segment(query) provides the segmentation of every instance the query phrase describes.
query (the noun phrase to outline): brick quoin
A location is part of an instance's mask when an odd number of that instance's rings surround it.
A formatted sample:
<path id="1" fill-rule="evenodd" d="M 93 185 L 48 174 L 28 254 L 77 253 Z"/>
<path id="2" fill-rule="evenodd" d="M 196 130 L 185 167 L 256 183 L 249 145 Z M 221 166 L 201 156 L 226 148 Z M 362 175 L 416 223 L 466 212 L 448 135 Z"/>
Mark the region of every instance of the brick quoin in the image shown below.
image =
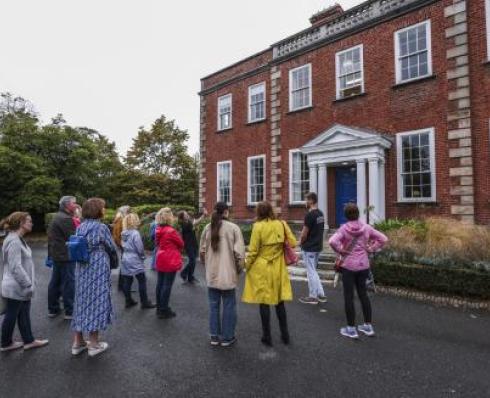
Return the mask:
<path id="1" fill-rule="evenodd" d="M 353 29 L 312 47 L 275 60 L 272 47 L 202 79 L 200 94 L 204 104 L 201 108 L 201 149 L 205 155 L 202 167 L 205 188 L 201 195 L 201 205 L 211 210 L 216 201 L 216 162 L 232 160 L 232 202 L 233 216 L 239 220 L 253 220 L 256 209 L 247 206 L 247 157 L 266 154 L 266 199 L 271 200 L 273 189 L 271 185 L 271 159 L 274 128 L 280 128 L 279 144 L 280 168 L 276 175 L 281 188 L 274 188 L 282 199 L 276 200 L 283 218 L 293 221 L 301 221 L 305 211 L 303 207 L 289 205 L 289 150 L 301 147 L 336 123 L 375 131 L 393 138 L 393 146 L 386 153 L 386 218 L 403 217 L 447 216 L 484 224 L 490 223 L 490 148 L 489 144 L 490 94 L 490 65 L 488 61 L 485 13 L 485 0 L 414 1 L 397 14 Z M 395 135 L 401 132 L 430 128 L 435 129 L 436 183 L 436 202 L 420 204 L 397 202 L 397 159 Z M 432 76 L 409 84 L 395 85 L 394 32 L 428 19 L 431 20 Z M 365 94 L 336 102 L 335 53 L 360 44 L 363 46 Z M 312 108 L 289 113 L 289 70 L 308 63 L 312 64 Z M 248 87 L 261 82 L 266 82 L 266 121 L 248 124 Z M 217 122 L 217 98 L 230 92 L 233 96 L 232 129 L 218 133 Z M 328 220 L 331 227 L 335 226 L 335 171 L 328 167 Z M 467 53 L 460 56 L 452 56 L 465 48 L 452 49 L 465 42 L 464 34 L 447 38 L 447 31 L 463 22 L 467 25 Z M 471 176 L 450 176 L 450 170 L 467 166 L 473 169 Z M 451 79 L 452 71 L 462 66 L 468 68 L 468 76 L 458 79 Z M 468 87 L 468 98 L 452 100 L 449 93 Z M 450 115 L 460 111 L 469 112 L 468 120 L 452 120 Z M 449 157 L 463 146 L 469 148 L 469 156 Z M 473 186 L 474 195 L 459 195 L 463 186 Z M 277 78 L 277 94 L 272 94 L 272 75 Z M 457 5 L 456 14 L 448 16 L 446 8 Z M 455 214 L 466 204 L 470 204 L 471 209 L 465 207 L 462 214 Z M 362 4 L 367 5 L 375 2 L 369 1 Z M 470 123 L 469 130 L 463 128 Z M 271 114 L 273 107 L 277 113 Z"/>

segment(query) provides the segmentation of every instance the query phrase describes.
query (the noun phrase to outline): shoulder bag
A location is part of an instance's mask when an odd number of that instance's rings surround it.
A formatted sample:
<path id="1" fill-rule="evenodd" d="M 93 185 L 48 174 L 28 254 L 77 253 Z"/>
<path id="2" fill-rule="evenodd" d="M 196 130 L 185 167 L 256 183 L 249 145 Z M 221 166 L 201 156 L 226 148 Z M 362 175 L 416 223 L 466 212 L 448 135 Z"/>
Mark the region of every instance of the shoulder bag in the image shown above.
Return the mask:
<path id="1" fill-rule="evenodd" d="M 343 256 L 339 254 L 336 259 L 335 264 L 335 272 L 340 273 L 341 271 L 342 265 L 347 257 L 350 255 L 356 244 L 359 238 L 358 237 L 354 237 L 351 241 L 346 249 L 348 253 L 344 256 Z"/>
<path id="2" fill-rule="evenodd" d="M 286 265 L 293 265 L 297 264 L 298 260 L 298 256 L 294 250 L 290 245 L 287 238 L 286 227 L 283 221 L 282 223 L 284 231 L 284 254 Z"/>

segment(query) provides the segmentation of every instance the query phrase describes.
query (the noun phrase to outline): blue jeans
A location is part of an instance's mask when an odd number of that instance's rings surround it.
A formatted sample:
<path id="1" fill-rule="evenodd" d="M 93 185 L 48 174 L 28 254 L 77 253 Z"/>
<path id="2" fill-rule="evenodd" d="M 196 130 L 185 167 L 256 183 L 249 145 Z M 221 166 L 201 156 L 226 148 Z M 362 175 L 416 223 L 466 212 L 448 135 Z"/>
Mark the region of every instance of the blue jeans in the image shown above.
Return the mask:
<path id="1" fill-rule="evenodd" d="M 236 305 L 236 300 L 235 289 L 229 290 L 221 290 L 212 288 L 208 288 L 208 294 L 210 310 L 209 322 L 210 330 L 210 335 L 214 337 L 222 337 L 223 340 L 227 341 L 232 340 L 235 336 L 235 329 L 237 320 Z M 223 304 L 223 313 L 221 318 L 220 314 L 221 300 Z"/>
<path id="2" fill-rule="evenodd" d="M 60 296 L 63 296 L 63 302 L 65 314 L 71 316 L 73 312 L 73 308 L 75 285 L 75 273 L 76 263 L 70 262 L 54 262 L 53 266 L 51 279 L 48 288 L 48 311 L 53 314 L 60 312 L 60 305 L 59 300 Z"/>
<path id="3" fill-rule="evenodd" d="M 195 278 L 194 279 L 194 274 L 196 263 L 196 256 L 194 255 L 188 255 L 188 261 L 186 266 L 181 273 L 181 277 L 186 281 L 192 282 Z"/>
<path id="4" fill-rule="evenodd" d="M 7 306 L 5 315 L 2 326 L 1 347 L 7 347 L 13 343 L 12 338 L 16 323 L 17 323 L 24 344 L 29 344 L 33 342 L 34 338 L 32 334 L 30 318 L 30 311 L 31 301 L 22 301 L 10 299 L 7 299 Z"/>
<path id="5" fill-rule="evenodd" d="M 320 296 L 325 296 L 324 290 L 322 285 L 317 271 L 317 267 L 320 253 L 318 252 L 307 252 L 303 251 L 302 253 L 304 262 L 307 272 L 308 283 L 309 291 L 309 297 L 317 298 Z"/>
<path id="6" fill-rule="evenodd" d="M 172 287 L 176 276 L 176 272 L 158 272 L 158 278 L 156 290 L 157 308 L 157 313 L 165 313 L 170 311 L 170 307 L 168 305 Z"/>

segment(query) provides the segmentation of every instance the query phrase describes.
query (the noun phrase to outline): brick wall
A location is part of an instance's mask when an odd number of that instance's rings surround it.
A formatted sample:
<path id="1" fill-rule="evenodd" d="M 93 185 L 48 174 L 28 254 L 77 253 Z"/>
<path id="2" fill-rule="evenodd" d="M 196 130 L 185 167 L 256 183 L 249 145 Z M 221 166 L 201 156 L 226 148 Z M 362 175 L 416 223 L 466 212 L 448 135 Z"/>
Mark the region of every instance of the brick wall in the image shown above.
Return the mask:
<path id="1" fill-rule="evenodd" d="M 431 215 L 451 216 L 455 213 L 469 221 L 468 206 L 474 201 L 474 215 L 477 222 L 490 222 L 489 190 L 490 186 L 489 167 L 489 94 L 490 64 L 483 64 L 486 58 L 485 24 L 483 6 L 484 0 L 475 0 L 467 10 L 470 55 L 448 56 L 448 50 L 461 44 L 454 41 L 457 34 L 447 38 L 447 29 L 464 22 L 461 16 L 447 15 L 446 8 L 465 0 L 442 0 L 301 55 L 276 64 L 271 62 L 271 53 L 267 52 L 203 80 L 206 122 L 204 131 L 206 146 L 206 160 L 205 164 L 206 184 L 205 200 L 209 208 L 216 200 L 216 161 L 233 160 L 233 210 L 236 218 L 252 219 L 255 211 L 247 207 L 247 157 L 260 154 L 267 155 L 267 196 L 287 219 L 302 220 L 304 208 L 289 205 L 289 150 L 298 148 L 336 123 L 372 129 L 390 136 L 405 131 L 434 127 L 436 140 L 436 157 L 437 203 L 422 205 L 397 203 L 396 145 L 386 154 L 386 217 L 407 217 Z M 433 77 L 405 85 L 395 86 L 394 32 L 427 19 L 431 19 Z M 359 44 L 364 44 L 364 60 L 365 95 L 336 102 L 335 53 Z M 312 63 L 313 108 L 289 114 L 289 70 L 307 63 Z M 448 140 L 448 131 L 457 129 L 448 119 L 449 113 L 457 111 L 460 104 L 471 108 L 471 162 L 474 169 L 471 176 L 450 177 L 449 168 L 467 167 L 468 156 L 452 158 L 460 147 L 470 145 L 464 137 Z M 247 126 L 248 86 L 262 81 L 267 81 L 267 121 Z M 217 133 L 216 110 L 218 96 L 233 93 L 233 129 L 223 133 Z M 460 67 L 466 56 L 469 61 L 471 103 L 466 97 L 452 98 L 464 80 L 448 78 L 448 71 Z M 328 176 L 329 220 L 334 220 L 335 212 L 334 174 L 332 169 Z M 454 188 L 470 182 L 476 186 L 474 198 L 467 194 L 455 194 Z M 212 87 L 239 76 L 249 76 L 215 90 Z M 256 68 L 260 68 L 260 74 L 250 76 Z M 264 62 L 270 62 L 269 67 L 264 68 Z"/>

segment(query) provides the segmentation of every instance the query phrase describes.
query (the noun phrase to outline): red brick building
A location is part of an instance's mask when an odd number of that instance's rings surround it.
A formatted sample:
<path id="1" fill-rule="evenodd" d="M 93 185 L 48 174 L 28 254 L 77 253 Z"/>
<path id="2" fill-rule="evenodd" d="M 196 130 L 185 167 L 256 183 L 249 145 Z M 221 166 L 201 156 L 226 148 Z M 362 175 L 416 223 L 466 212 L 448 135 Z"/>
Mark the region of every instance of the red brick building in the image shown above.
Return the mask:
<path id="1" fill-rule="evenodd" d="M 334 227 L 343 222 L 342 209 L 346 202 L 354 201 L 369 213 L 369 222 L 392 217 L 452 216 L 468 222 L 490 223 L 490 127 L 490 0 L 369 0 L 347 11 L 336 5 L 313 16 L 310 27 L 275 44 L 263 51 L 201 79 L 201 151 L 200 204 L 210 209 L 218 199 L 232 204 L 234 218 L 253 220 L 255 203 L 267 198 L 285 220 L 301 220 L 304 213 L 303 195 L 310 190 L 318 193 L 320 206 L 326 213 L 329 226 Z"/>

